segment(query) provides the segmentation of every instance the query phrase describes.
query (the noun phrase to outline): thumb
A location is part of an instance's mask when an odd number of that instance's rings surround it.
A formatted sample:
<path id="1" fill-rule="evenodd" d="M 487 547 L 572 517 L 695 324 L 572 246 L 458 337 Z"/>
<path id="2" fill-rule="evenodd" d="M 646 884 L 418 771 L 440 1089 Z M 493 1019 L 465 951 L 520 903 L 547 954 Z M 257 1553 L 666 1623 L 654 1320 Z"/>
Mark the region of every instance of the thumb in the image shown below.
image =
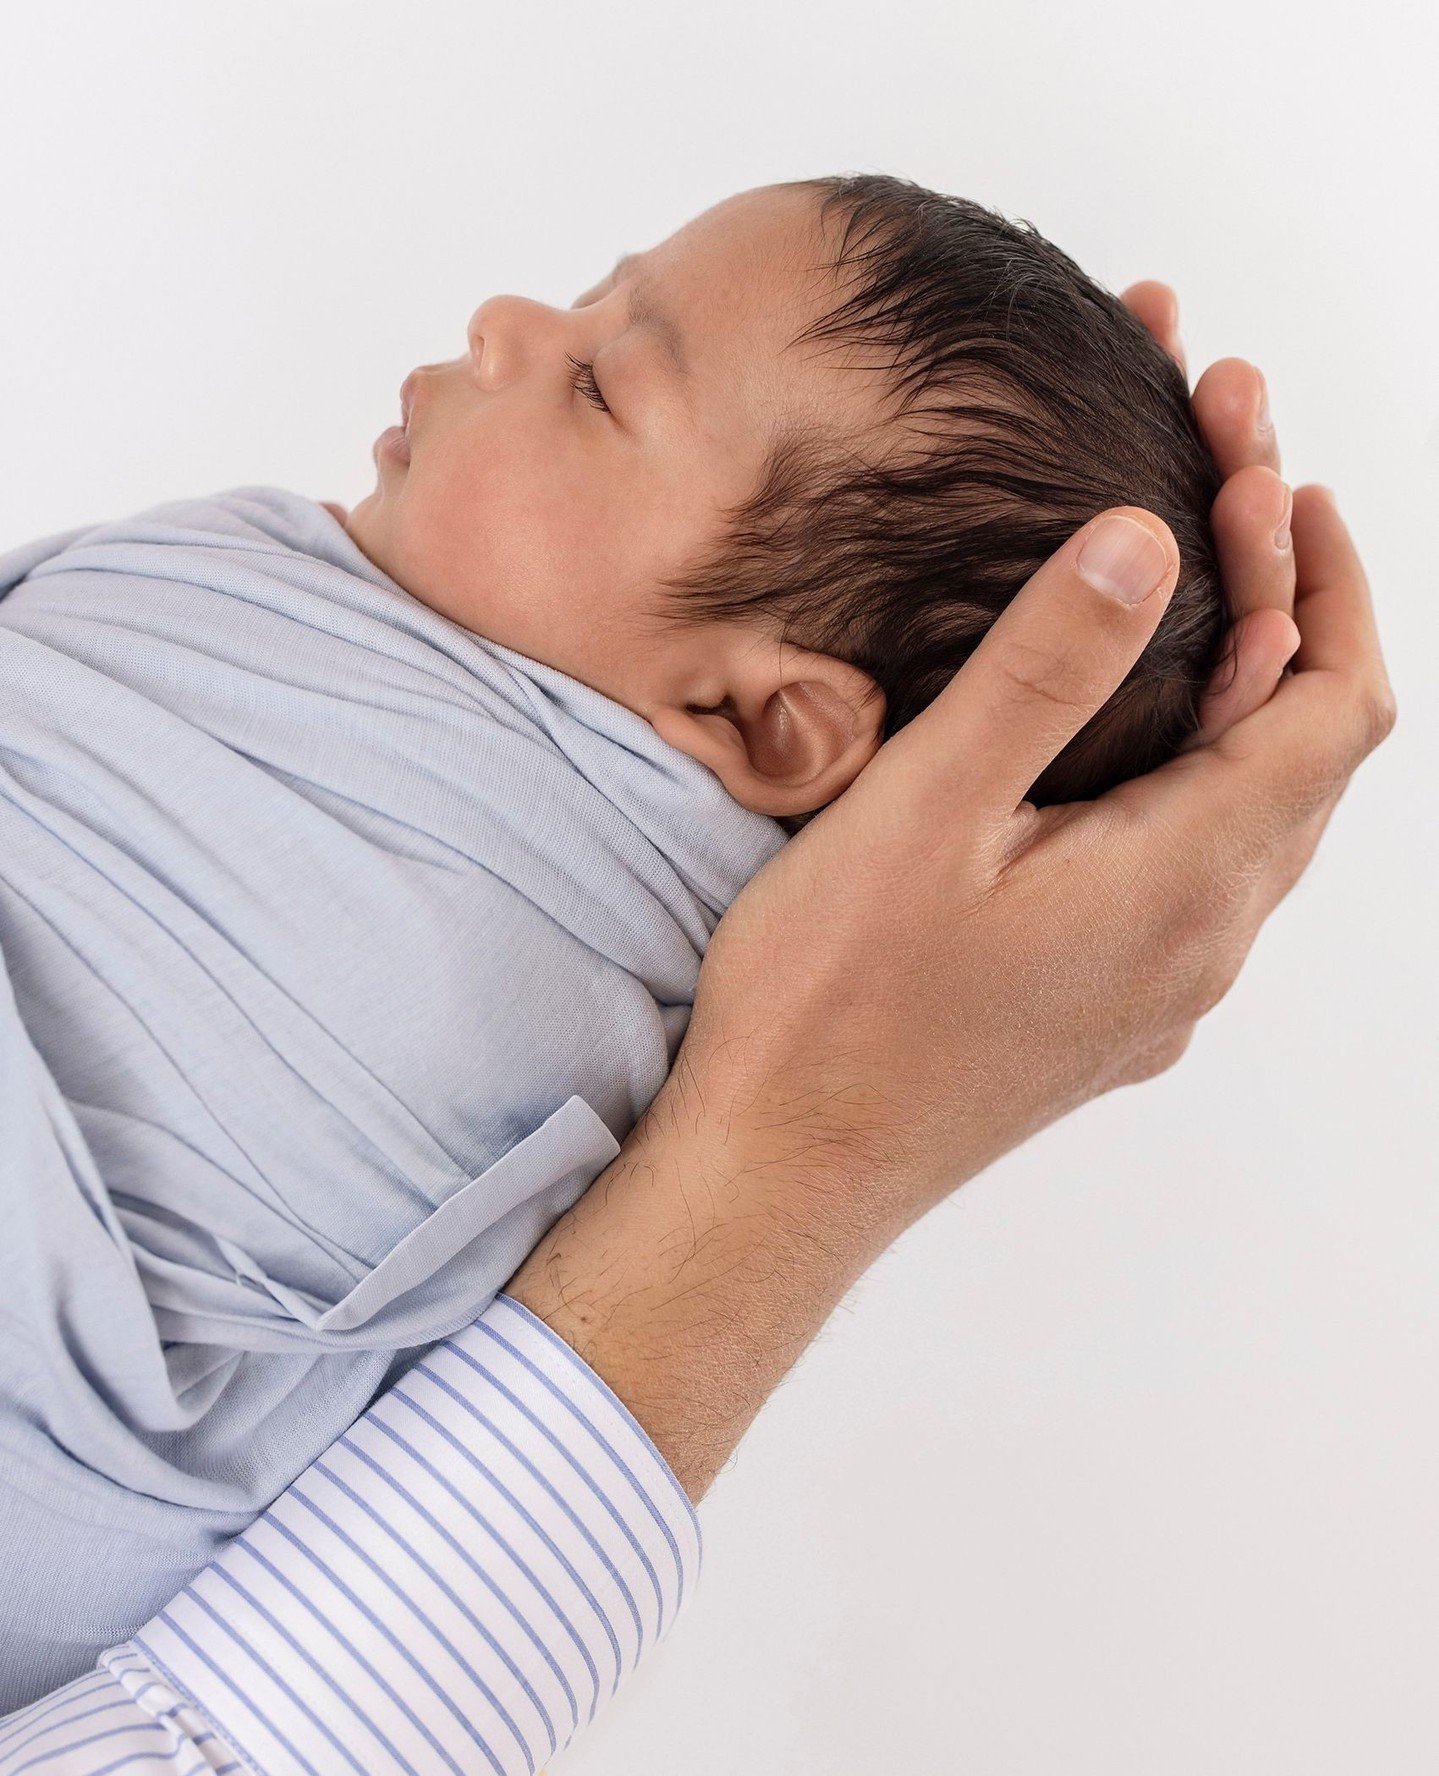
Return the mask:
<path id="1" fill-rule="evenodd" d="M 887 743 L 873 763 L 904 774 L 910 794 L 933 800 L 936 817 L 1012 814 L 1037 778 L 1122 682 L 1161 620 L 1177 579 L 1180 555 L 1164 521 L 1139 508 L 1121 507 L 1097 515 L 1028 580 L 941 695 Z"/>

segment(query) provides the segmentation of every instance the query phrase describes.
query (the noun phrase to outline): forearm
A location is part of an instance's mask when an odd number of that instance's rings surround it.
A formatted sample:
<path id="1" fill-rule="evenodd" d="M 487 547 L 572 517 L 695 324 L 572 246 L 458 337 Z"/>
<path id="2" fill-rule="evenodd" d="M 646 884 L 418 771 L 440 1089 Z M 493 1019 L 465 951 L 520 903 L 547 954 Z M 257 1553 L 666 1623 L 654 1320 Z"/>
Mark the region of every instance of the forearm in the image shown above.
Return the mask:
<path id="1" fill-rule="evenodd" d="M 907 1216 L 877 1206 L 879 1192 L 846 1189 L 856 1162 L 852 1131 L 801 1106 L 790 1115 L 737 1115 L 738 1088 L 714 1068 L 700 1083 L 683 1053 L 665 1087 L 610 1167 L 535 1249 L 505 1291 L 554 1330 L 604 1379 L 649 1433 L 694 1502 L 702 1497 L 768 1396 L 813 1338 L 850 1285 L 900 1230 Z"/>

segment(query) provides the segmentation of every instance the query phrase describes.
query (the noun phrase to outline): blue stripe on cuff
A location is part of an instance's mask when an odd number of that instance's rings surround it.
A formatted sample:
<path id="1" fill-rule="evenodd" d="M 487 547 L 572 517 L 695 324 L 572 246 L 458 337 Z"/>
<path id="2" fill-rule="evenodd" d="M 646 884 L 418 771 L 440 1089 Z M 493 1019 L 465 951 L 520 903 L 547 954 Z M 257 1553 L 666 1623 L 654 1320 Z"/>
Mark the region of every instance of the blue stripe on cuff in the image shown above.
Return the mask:
<path id="1" fill-rule="evenodd" d="M 370 1776 L 441 1776 L 458 1769 L 528 1776 L 570 1740 L 591 1703 L 624 1677 L 669 1628 L 698 1571 L 702 1549 L 695 1510 L 650 1438 L 602 1381 L 542 1321 L 502 1295 L 474 1325 L 429 1353 L 131 1644 L 216 1735 L 205 1770 L 239 1757 L 261 1776 L 307 1776 L 342 1765 Z"/>

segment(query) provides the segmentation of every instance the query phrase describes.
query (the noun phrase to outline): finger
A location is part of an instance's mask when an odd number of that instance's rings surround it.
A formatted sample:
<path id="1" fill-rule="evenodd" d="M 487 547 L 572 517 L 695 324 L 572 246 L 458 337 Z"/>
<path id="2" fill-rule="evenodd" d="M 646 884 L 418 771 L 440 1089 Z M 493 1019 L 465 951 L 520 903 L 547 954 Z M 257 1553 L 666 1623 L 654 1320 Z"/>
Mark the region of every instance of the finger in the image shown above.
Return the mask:
<path id="1" fill-rule="evenodd" d="M 1259 464 L 1279 474 L 1281 465 L 1264 378 L 1257 368 L 1243 360 L 1229 357 L 1209 366 L 1196 384 L 1191 400 L 1195 418 L 1224 479 L 1247 465 Z"/>
<path id="2" fill-rule="evenodd" d="M 1235 617 L 1223 658 L 1213 676 L 1200 707 L 1200 726 L 1182 750 L 1206 744 L 1261 706 L 1273 693 L 1283 669 L 1296 650 L 1299 634 L 1289 614 L 1294 601 L 1295 573 L 1291 531 L 1292 498 L 1288 487 L 1268 468 L 1252 464 L 1237 471 L 1223 484 L 1213 510 L 1212 523 L 1226 599 Z"/>
<path id="3" fill-rule="evenodd" d="M 1363 569 L 1343 521 L 1323 488 L 1305 487 L 1295 491 L 1292 524 L 1297 577 L 1295 616 L 1301 642 L 1291 667 L 1271 699 L 1207 745 L 1128 785 L 1130 811 L 1155 817 L 1176 832 L 1198 840 L 1222 823 L 1255 854 L 1273 853 L 1286 836 L 1334 805 L 1356 767 L 1393 728 L 1394 708 Z"/>
<path id="4" fill-rule="evenodd" d="M 1295 615 L 1302 641 L 1294 662 L 1295 672 L 1322 671 L 1340 673 L 1362 690 L 1389 690 L 1367 579 L 1357 551 L 1330 493 L 1322 487 L 1310 485 L 1296 489 L 1291 524 L 1296 567 Z"/>
<path id="5" fill-rule="evenodd" d="M 1295 589 L 1295 570 L 1292 543 L 1292 497 L 1289 487 L 1269 468 L 1253 464 L 1236 470 L 1223 484 L 1212 508 L 1211 521 L 1226 599 L 1234 619 L 1263 608 L 1292 613 Z"/>
<path id="6" fill-rule="evenodd" d="M 1179 313 L 1177 296 L 1170 286 L 1156 280 L 1143 280 L 1128 287 L 1121 295 L 1120 301 L 1146 328 L 1164 350 L 1187 372 L 1186 357 L 1179 331 Z"/>
<path id="7" fill-rule="evenodd" d="M 950 813 L 959 797 L 971 814 L 1009 817 L 1047 766 L 1121 684 L 1156 628 L 1176 583 L 1180 558 L 1174 538 L 1162 520 L 1138 508 L 1120 507 L 1099 515 L 1077 533 L 1023 587 L 939 697 L 887 743 L 859 781 L 871 780 L 874 793 L 943 794 Z M 951 761 L 937 782 L 934 760 Z"/>
<path id="8" fill-rule="evenodd" d="M 1241 617 L 1230 632 L 1226 655 L 1210 682 L 1200 706 L 1200 726 L 1181 748 L 1186 751 L 1208 744 L 1266 703 L 1274 693 L 1287 663 L 1299 645 L 1299 632 L 1292 618 L 1284 611 L 1260 608 Z"/>

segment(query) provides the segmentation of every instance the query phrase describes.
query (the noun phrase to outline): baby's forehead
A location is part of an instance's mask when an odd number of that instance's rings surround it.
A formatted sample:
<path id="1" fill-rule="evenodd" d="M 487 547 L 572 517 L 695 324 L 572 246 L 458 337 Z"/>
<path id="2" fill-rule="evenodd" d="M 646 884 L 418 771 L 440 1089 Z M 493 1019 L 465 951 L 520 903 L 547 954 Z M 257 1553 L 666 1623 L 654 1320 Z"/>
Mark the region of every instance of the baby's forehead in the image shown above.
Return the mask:
<path id="1" fill-rule="evenodd" d="M 648 249 L 623 251 L 605 277 L 580 302 L 622 295 L 630 325 L 650 336 L 680 380 L 685 380 L 701 420 L 719 421 L 715 429 L 774 432 L 800 426 L 853 440 L 886 418 L 883 379 L 855 341 L 807 336 L 833 313 L 839 299 L 833 242 L 822 227 L 814 193 L 781 186 L 742 192 L 718 202 Z"/>
<path id="2" fill-rule="evenodd" d="M 756 311 L 795 308 L 806 293 L 813 299 L 834 287 L 833 254 L 827 246 L 813 194 L 780 186 L 759 188 L 735 194 L 699 214 L 642 255 L 623 254 L 618 268 L 622 275 L 631 268 L 652 270 L 661 281 L 681 283 L 690 298 L 701 296 L 708 284 L 730 301 L 737 317 L 753 319 Z"/>

